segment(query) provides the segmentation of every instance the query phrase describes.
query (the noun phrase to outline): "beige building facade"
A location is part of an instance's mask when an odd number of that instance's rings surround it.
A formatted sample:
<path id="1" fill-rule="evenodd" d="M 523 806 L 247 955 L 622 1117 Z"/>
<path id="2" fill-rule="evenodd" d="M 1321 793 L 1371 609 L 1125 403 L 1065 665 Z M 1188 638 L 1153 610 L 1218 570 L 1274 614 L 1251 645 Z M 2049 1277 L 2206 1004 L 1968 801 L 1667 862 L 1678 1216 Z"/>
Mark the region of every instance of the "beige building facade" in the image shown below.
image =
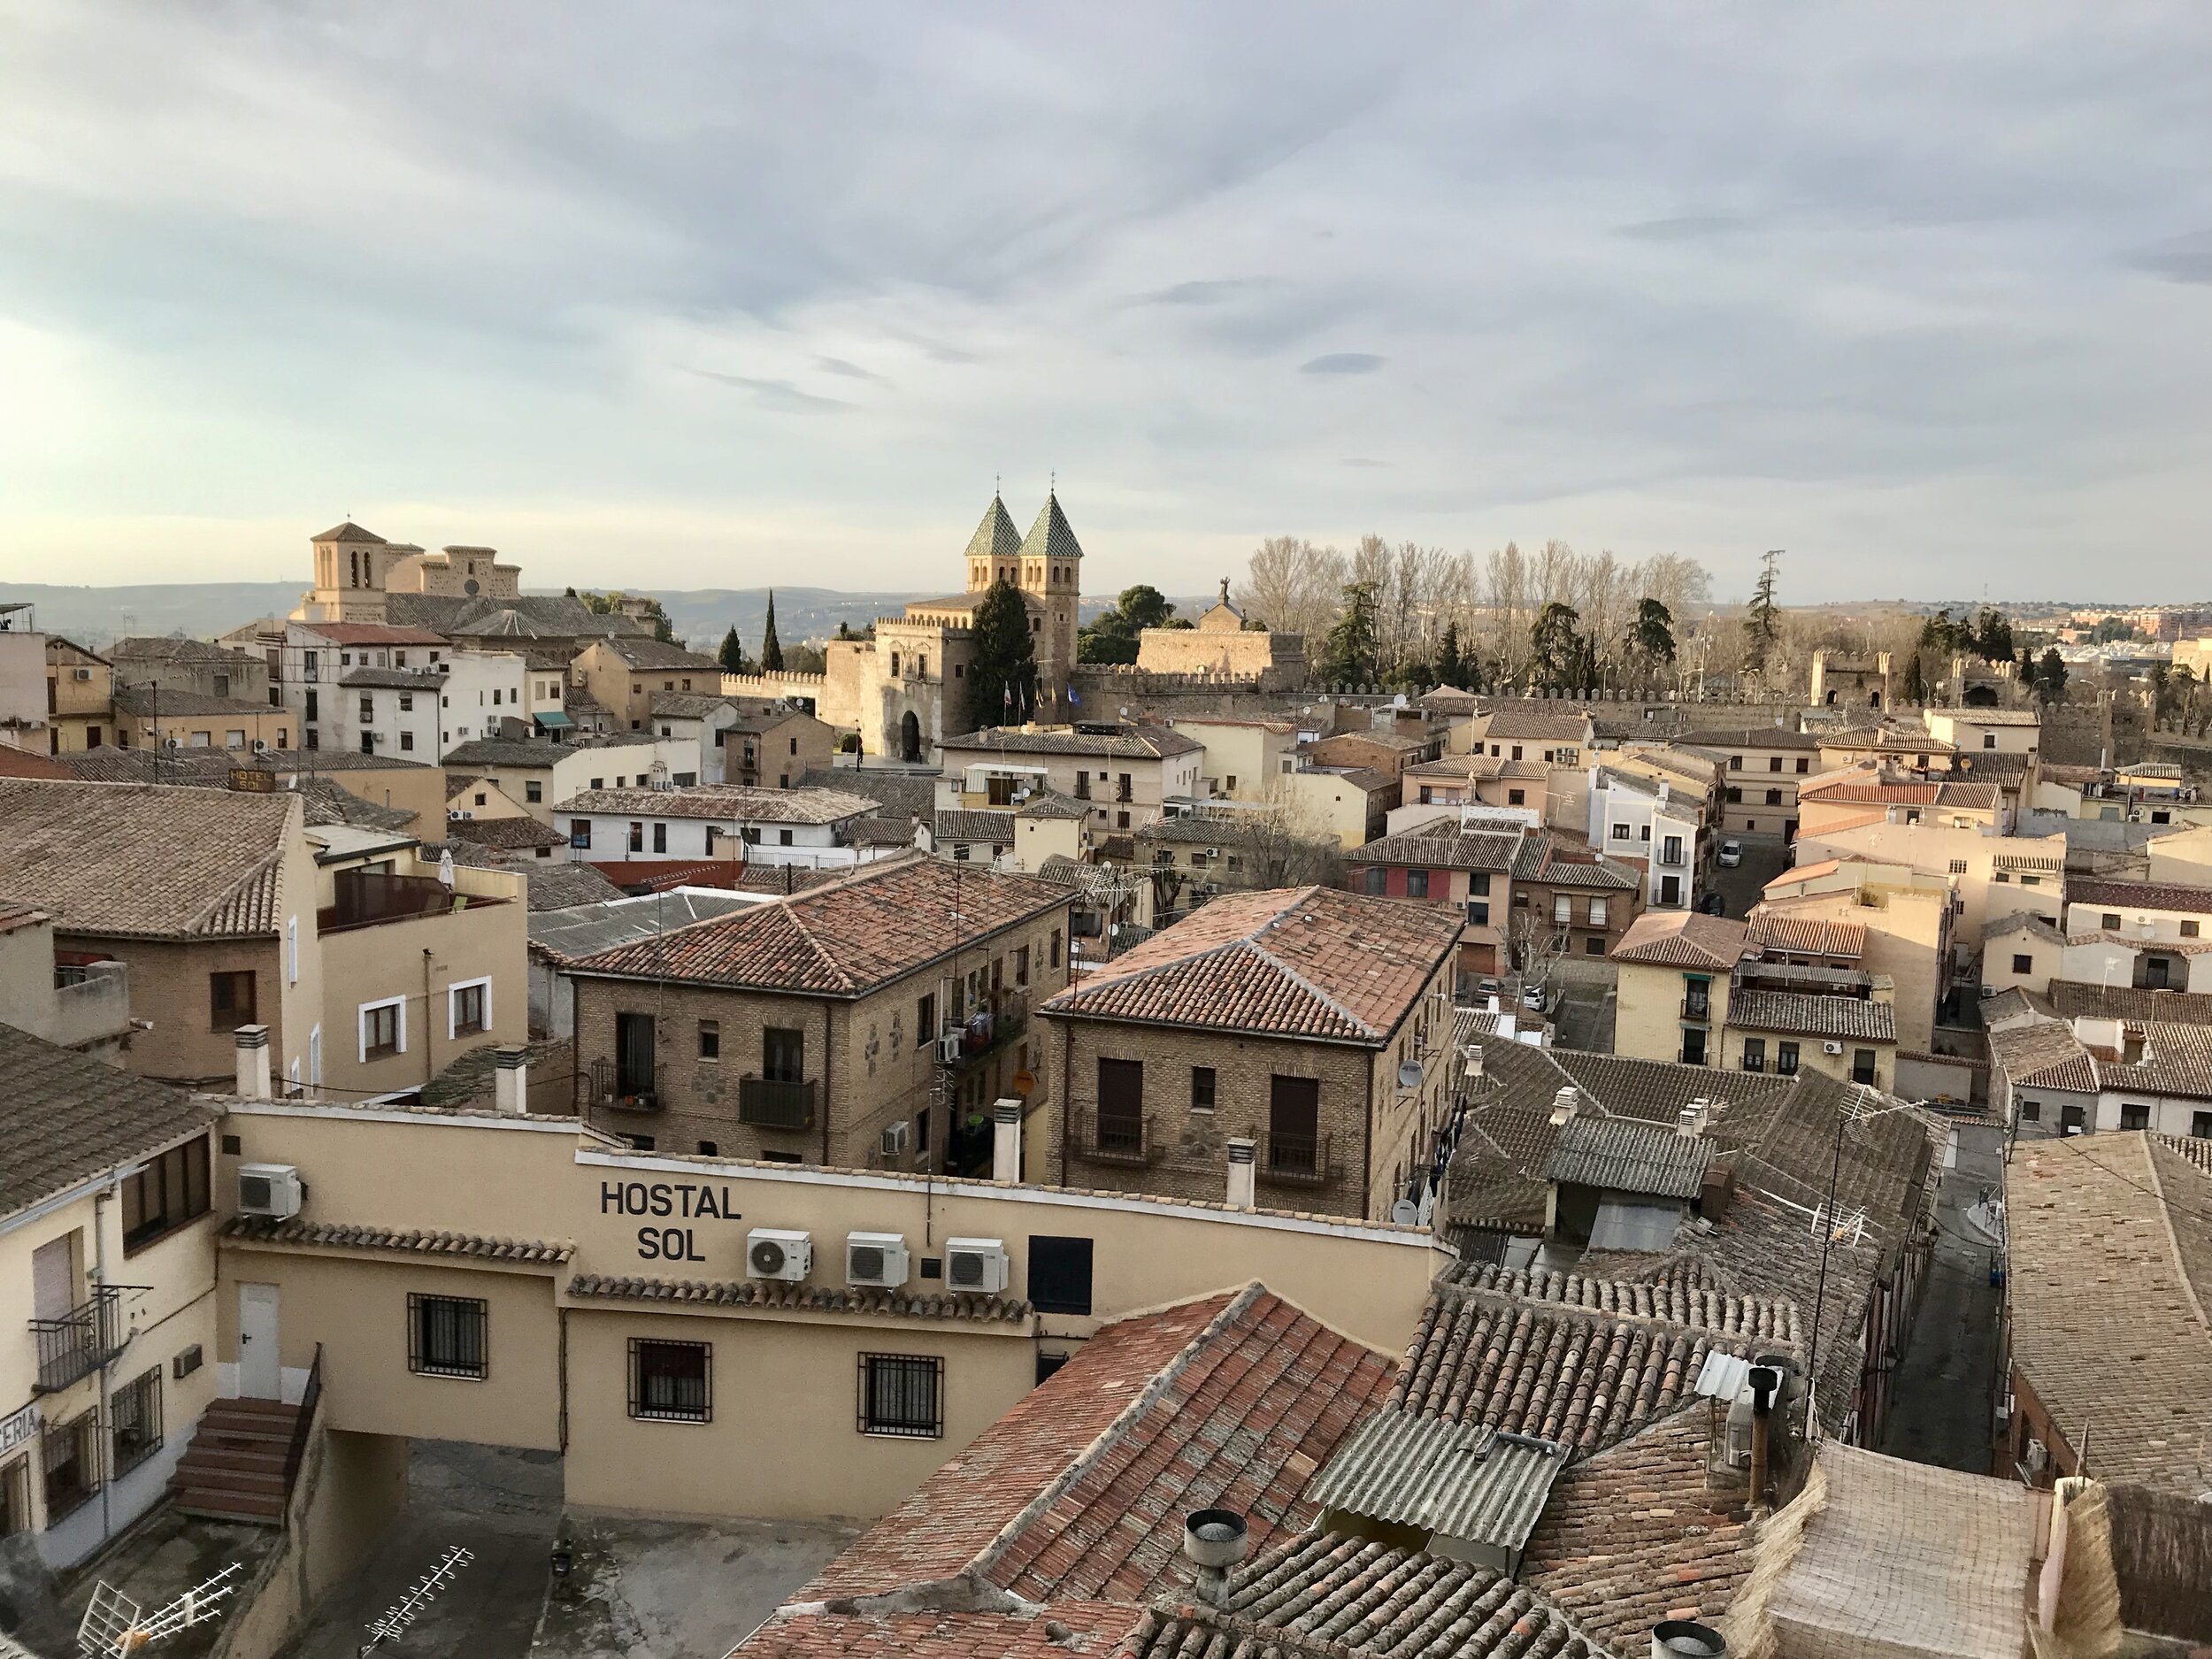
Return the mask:
<path id="1" fill-rule="evenodd" d="M 47 718 L 50 751 L 57 754 L 94 749 L 118 741 L 112 702 L 113 670 L 106 659 L 59 636 L 46 637 Z"/>
<path id="2" fill-rule="evenodd" d="M 1145 629 L 1140 634 L 1137 666 L 1146 672 L 1202 677 L 1233 682 L 1254 682 L 1263 690 L 1293 689 L 1304 684 L 1307 672 L 1304 642 L 1300 635 L 1278 633 L 1251 623 L 1229 597 L 1230 580 L 1222 578 L 1217 600 L 1188 627 Z"/>

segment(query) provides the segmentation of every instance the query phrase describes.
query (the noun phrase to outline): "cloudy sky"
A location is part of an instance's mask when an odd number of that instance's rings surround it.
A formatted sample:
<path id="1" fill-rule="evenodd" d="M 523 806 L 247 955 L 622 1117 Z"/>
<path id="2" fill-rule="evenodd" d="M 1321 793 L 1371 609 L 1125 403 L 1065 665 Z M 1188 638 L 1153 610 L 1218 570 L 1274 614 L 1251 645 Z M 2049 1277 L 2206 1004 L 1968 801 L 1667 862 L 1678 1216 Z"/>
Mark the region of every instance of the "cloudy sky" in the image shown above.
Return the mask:
<path id="1" fill-rule="evenodd" d="M 286 578 L 305 572 L 305 536 L 349 513 L 393 539 L 500 545 L 534 584 L 941 586 L 998 476 L 1025 526 L 1055 471 L 1099 591 L 1140 580 L 1194 592 L 1272 533 L 1347 541 L 1365 531 L 1481 551 L 1512 538 L 1702 557 L 1724 598 L 1744 592 L 1759 549 L 1786 547 L 1785 596 L 2212 596 L 2212 6 L 2172 4 L 1297 6 L 601 4 L 0 2 L 0 580 L 111 581 Z"/>

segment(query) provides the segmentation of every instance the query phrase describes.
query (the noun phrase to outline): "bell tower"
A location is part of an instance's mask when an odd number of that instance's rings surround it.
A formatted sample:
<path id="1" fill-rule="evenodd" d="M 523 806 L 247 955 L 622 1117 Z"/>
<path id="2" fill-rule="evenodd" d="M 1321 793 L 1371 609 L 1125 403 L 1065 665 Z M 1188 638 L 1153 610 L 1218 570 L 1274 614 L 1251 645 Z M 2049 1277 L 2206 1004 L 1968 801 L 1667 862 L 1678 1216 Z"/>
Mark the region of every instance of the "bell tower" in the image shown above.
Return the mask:
<path id="1" fill-rule="evenodd" d="M 1082 549 L 1056 501 L 1056 484 L 1018 549 L 1020 588 L 1043 608 L 1035 643 L 1041 708 L 1064 714 L 1069 676 L 1076 663 Z"/>
<path id="2" fill-rule="evenodd" d="M 965 549 L 966 593 L 981 594 L 1002 578 L 1015 585 L 1020 586 L 1018 568 L 1022 542 L 1018 531 L 1004 506 L 1002 497 L 995 492 L 994 499 Z"/>

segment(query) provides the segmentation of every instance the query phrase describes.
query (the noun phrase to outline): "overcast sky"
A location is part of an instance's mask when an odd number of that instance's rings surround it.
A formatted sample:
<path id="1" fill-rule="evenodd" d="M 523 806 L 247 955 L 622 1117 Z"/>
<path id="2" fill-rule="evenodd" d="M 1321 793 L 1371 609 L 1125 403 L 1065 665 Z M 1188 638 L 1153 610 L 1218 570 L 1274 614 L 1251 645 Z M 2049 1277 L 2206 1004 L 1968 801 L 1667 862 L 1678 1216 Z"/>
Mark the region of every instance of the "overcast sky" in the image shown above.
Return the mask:
<path id="1" fill-rule="evenodd" d="M 1509 539 L 1696 555 L 1739 597 L 1761 549 L 1785 547 L 1784 596 L 2212 596 L 2212 5 L 1504 5 L 742 6 L 735 4 L 135 4 L 0 0 L 0 580 L 112 581 L 305 577 L 307 535 L 349 513 L 393 540 L 497 544 L 534 585 L 943 587 L 998 475 L 1025 528 L 1055 469 L 1096 592 L 1141 580 L 1194 593 L 1273 533 L 1348 541 L 1365 531 L 1483 551 Z"/>

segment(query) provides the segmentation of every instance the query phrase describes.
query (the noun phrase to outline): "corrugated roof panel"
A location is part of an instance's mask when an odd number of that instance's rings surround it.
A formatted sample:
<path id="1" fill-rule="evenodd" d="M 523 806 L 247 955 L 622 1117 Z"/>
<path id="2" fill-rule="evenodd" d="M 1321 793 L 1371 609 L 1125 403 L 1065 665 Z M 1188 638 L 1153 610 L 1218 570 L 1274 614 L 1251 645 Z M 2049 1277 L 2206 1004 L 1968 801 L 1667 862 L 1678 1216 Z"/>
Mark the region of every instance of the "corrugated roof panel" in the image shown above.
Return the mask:
<path id="1" fill-rule="evenodd" d="M 1715 1348 L 1708 1353 L 1696 1381 L 1694 1392 L 1700 1396 L 1732 1402 L 1739 1399 L 1747 1385 L 1751 1362 L 1749 1357 Z"/>
<path id="2" fill-rule="evenodd" d="M 1563 1445 L 1529 1436 L 1385 1409 L 1368 1418 L 1324 1468 L 1303 1495 L 1311 1502 L 1379 1521 L 1417 1526 L 1445 1536 L 1517 1551 L 1535 1525 L 1566 1455 Z"/>

